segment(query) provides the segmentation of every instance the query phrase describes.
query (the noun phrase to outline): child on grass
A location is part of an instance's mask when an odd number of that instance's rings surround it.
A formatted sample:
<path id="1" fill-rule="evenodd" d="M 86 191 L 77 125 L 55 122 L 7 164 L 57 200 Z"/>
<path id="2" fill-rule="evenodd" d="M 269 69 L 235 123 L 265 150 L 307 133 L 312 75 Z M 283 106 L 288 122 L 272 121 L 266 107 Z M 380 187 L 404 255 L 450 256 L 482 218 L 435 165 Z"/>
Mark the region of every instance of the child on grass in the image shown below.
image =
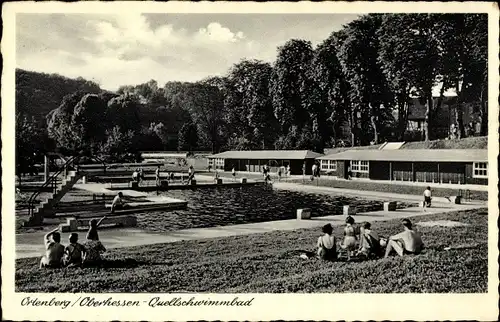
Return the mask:
<path id="1" fill-rule="evenodd" d="M 80 266 L 83 262 L 85 255 L 86 251 L 83 245 L 78 243 L 78 233 L 71 233 L 69 239 L 69 245 L 65 249 L 64 257 L 63 261 L 64 265 L 69 267 Z"/>

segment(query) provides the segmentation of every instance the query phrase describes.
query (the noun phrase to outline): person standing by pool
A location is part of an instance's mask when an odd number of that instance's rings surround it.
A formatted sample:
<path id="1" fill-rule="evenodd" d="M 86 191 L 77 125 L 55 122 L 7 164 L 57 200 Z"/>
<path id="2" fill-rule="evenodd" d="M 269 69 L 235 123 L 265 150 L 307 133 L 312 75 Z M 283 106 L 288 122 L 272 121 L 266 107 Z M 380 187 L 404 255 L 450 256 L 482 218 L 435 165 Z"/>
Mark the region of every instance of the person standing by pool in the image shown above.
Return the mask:
<path id="1" fill-rule="evenodd" d="M 161 185 L 160 170 L 160 166 L 159 164 L 155 172 L 156 186 L 160 186 Z"/>
<path id="2" fill-rule="evenodd" d="M 139 173 L 137 168 L 132 174 L 132 180 L 135 182 L 139 182 Z"/>
<path id="3" fill-rule="evenodd" d="M 60 242 L 61 237 L 58 231 L 59 227 L 47 233 L 44 237 L 44 241 L 46 253 L 41 259 L 40 264 L 40 268 L 58 268 L 62 266 L 62 262 L 64 254 L 64 246 Z"/>
<path id="4" fill-rule="evenodd" d="M 431 188 L 428 186 L 424 192 L 423 194 L 424 196 L 423 206 L 424 212 L 426 208 L 431 206 L 431 201 L 432 197 Z"/>
<path id="5" fill-rule="evenodd" d="M 318 238 L 317 246 L 318 248 L 317 253 L 319 258 L 326 260 L 333 260 L 337 259 L 336 240 L 333 234 L 333 228 L 330 223 L 323 226 L 322 230 L 324 234 Z"/>
<path id="6" fill-rule="evenodd" d="M 394 249 L 398 255 L 402 256 L 405 254 L 419 254 L 422 250 L 424 245 L 422 241 L 420 233 L 412 229 L 412 222 L 408 219 L 403 219 L 402 223 L 404 227 L 404 231 L 396 235 L 389 237 L 385 254 L 387 258 Z"/>

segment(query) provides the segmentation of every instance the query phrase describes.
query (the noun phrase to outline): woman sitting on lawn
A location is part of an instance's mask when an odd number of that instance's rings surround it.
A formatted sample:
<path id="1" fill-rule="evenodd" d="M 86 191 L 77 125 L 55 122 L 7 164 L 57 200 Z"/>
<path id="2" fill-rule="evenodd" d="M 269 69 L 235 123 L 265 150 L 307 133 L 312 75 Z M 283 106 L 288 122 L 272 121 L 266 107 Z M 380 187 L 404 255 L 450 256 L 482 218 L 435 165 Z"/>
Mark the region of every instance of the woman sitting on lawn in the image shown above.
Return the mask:
<path id="1" fill-rule="evenodd" d="M 106 251 L 106 250 L 102 243 L 100 242 L 97 230 L 99 226 L 106 217 L 106 215 L 97 222 L 97 219 L 92 219 L 89 224 L 90 224 L 89 230 L 87 234 L 87 240 L 84 244 L 86 255 L 84 259 L 84 265 L 93 265 L 99 263 L 102 259 L 100 254 Z"/>
<path id="2" fill-rule="evenodd" d="M 87 240 L 92 240 L 97 241 L 100 239 L 99 238 L 97 230 L 99 226 L 106 217 L 107 219 L 107 216 L 105 216 L 98 221 L 95 219 L 91 219 L 89 223 L 89 229 L 87 234 L 86 237 Z"/>
<path id="3" fill-rule="evenodd" d="M 346 219 L 346 226 L 344 229 L 344 239 L 342 244 L 341 245 L 342 248 L 347 250 L 348 252 L 348 257 L 353 256 L 356 249 L 358 238 L 359 233 L 357 227 L 354 226 L 355 221 L 353 217 L 349 215 Z"/>
<path id="4" fill-rule="evenodd" d="M 317 244 L 318 249 L 317 253 L 320 258 L 326 260 L 334 260 L 337 258 L 336 241 L 335 237 L 333 234 L 333 228 L 330 223 L 323 226 L 322 230 L 324 235 L 319 237 Z"/>

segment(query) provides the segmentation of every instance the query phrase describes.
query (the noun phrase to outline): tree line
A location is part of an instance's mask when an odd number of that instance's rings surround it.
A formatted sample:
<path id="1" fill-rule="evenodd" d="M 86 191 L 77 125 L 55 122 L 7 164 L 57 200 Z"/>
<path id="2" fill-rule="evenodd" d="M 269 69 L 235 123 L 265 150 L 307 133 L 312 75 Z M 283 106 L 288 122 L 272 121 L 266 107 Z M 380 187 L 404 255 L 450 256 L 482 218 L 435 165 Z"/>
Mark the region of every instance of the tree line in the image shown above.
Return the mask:
<path id="1" fill-rule="evenodd" d="M 402 140 L 407 127 L 410 100 L 417 96 L 426 108 L 424 127 L 425 140 L 434 139 L 435 117 L 442 107 L 445 90 L 453 89 L 457 94 L 456 117 L 459 137 L 465 135 L 461 109 L 465 104 L 478 103 L 482 122 L 481 135 L 487 135 L 487 14 L 367 14 L 345 25 L 314 48 L 309 41 L 294 38 L 277 48 L 277 57 L 273 64 L 257 60 L 242 60 L 230 68 L 226 75 L 208 78 L 198 82 L 169 82 L 162 87 L 154 80 L 135 86 L 122 86 L 116 93 L 79 91 L 66 96 L 58 107 L 48 114 L 46 120 L 46 134 L 56 147 L 69 154 L 82 150 L 116 156 L 119 151 L 208 149 L 214 152 L 223 150 L 276 149 L 309 149 L 320 152 L 326 147 L 335 146 L 341 138 L 353 146 L 375 144 L 388 140 Z M 438 84 L 442 84 L 437 103 L 433 99 L 433 90 Z M 349 128 L 350 138 L 345 138 L 342 134 L 345 127 Z"/>

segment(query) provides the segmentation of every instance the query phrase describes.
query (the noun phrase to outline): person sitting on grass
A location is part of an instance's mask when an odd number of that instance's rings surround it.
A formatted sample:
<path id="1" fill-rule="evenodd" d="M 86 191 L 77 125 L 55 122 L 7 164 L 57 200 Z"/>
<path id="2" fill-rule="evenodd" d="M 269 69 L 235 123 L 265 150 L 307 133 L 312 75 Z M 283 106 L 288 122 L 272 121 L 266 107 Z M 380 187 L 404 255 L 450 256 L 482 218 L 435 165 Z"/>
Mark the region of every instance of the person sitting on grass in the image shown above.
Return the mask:
<path id="1" fill-rule="evenodd" d="M 326 260 L 333 260 L 337 259 L 336 240 L 335 236 L 333 234 L 333 228 L 330 223 L 322 227 L 322 232 L 323 230 L 324 235 L 319 237 L 317 244 L 318 249 L 317 254 L 319 258 Z"/>
<path id="2" fill-rule="evenodd" d="M 78 233 L 71 233 L 69 237 L 69 245 L 65 249 L 63 262 L 65 266 L 70 267 L 81 266 L 86 252 L 84 246 L 78 243 Z"/>
<path id="3" fill-rule="evenodd" d="M 123 194 L 122 192 L 118 192 L 117 196 L 114 197 L 111 207 L 111 211 L 112 215 L 117 209 L 123 209 L 125 206 L 125 204 L 123 200 Z"/>
<path id="4" fill-rule="evenodd" d="M 424 245 L 422 241 L 420 233 L 412 229 L 412 222 L 408 219 L 403 219 L 402 223 L 404 227 L 404 231 L 396 235 L 389 237 L 386 248 L 385 257 L 388 257 L 393 249 L 400 256 L 407 254 L 419 254 L 422 250 Z"/>
<path id="5" fill-rule="evenodd" d="M 86 266 L 92 266 L 97 265 L 102 262 L 102 259 L 101 254 L 107 250 L 99 240 L 88 240 L 84 243 L 85 251 L 85 255 L 83 259 L 83 265 Z"/>
<path id="6" fill-rule="evenodd" d="M 97 230 L 100 225 L 105 218 L 107 218 L 107 216 L 103 216 L 98 222 L 96 219 L 91 219 L 89 223 L 89 229 L 87 234 L 86 237 L 87 240 L 91 240 L 98 241 L 99 239 L 98 233 Z"/>
<path id="7" fill-rule="evenodd" d="M 376 257 L 380 255 L 380 251 L 381 249 L 379 237 L 377 233 L 371 229 L 371 225 L 368 221 L 363 224 L 363 230 L 360 236 L 360 245 L 358 253 L 364 255 L 368 257 Z"/>
<path id="8" fill-rule="evenodd" d="M 46 253 L 41 259 L 40 264 L 40 268 L 58 268 L 62 266 L 62 261 L 64 254 L 64 246 L 60 243 L 61 237 L 58 231 L 59 227 L 47 233 L 44 237 L 44 241 Z"/>
<path id="9" fill-rule="evenodd" d="M 354 226 L 355 222 L 354 218 L 351 216 L 347 216 L 346 221 L 346 226 L 344 229 L 344 239 L 342 245 L 341 243 L 341 248 L 347 250 L 348 258 L 348 259 L 352 256 L 353 256 L 356 249 L 358 237 L 356 236 L 359 235 L 358 230 L 357 232 L 357 227 Z"/>
<path id="10" fill-rule="evenodd" d="M 431 198 L 432 200 L 431 193 L 431 188 L 428 186 L 424 192 L 423 194 L 424 196 L 423 206 L 424 212 L 426 208 L 431 206 Z"/>

